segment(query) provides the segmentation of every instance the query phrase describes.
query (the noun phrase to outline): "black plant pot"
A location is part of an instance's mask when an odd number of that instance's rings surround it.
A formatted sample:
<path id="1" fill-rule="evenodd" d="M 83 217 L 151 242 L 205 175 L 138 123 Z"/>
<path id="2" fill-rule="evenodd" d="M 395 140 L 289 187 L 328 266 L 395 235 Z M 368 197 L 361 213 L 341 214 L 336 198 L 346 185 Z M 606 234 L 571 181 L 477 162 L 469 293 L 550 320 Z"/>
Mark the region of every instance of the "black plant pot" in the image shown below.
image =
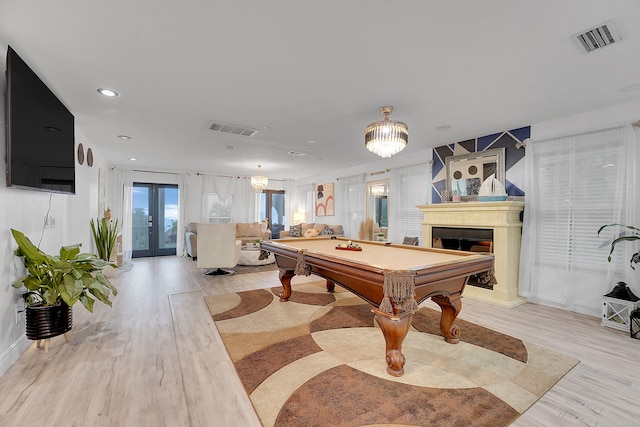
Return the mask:
<path id="1" fill-rule="evenodd" d="M 44 306 L 40 305 L 28 306 L 26 309 L 26 335 L 28 339 L 35 340 L 42 340 L 54 337 L 65 333 L 71 330 L 73 321 L 72 316 L 72 308 L 62 301 L 60 304 L 53 306 Z"/>

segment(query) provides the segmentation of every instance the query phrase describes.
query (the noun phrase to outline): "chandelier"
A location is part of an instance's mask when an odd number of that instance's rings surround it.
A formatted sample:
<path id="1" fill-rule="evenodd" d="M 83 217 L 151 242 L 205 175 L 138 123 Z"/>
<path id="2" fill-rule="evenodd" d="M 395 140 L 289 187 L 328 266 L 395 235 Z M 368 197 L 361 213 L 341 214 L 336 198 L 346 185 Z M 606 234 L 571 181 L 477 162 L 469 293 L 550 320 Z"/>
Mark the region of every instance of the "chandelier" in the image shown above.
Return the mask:
<path id="1" fill-rule="evenodd" d="M 257 193 L 262 193 L 264 189 L 265 190 L 268 185 L 268 178 L 265 176 L 256 175 L 251 177 L 251 184 Z M 260 168 L 262 164 L 257 164 L 258 168 Z"/>
<path id="2" fill-rule="evenodd" d="M 406 124 L 400 121 L 390 120 L 389 116 L 393 110 L 392 105 L 379 108 L 384 117 L 383 121 L 377 121 L 368 125 L 365 132 L 365 147 L 370 151 L 384 158 L 388 158 L 396 154 L 405 148 L 408 143 L 408 128 Z"/>

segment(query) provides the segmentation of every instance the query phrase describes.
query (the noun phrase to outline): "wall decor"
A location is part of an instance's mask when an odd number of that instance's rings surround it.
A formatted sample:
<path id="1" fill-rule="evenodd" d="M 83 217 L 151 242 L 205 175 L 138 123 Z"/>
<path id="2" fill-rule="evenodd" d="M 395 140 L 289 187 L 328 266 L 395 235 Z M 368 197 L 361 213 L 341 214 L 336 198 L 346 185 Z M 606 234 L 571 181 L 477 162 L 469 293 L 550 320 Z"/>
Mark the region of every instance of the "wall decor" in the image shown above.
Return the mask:
<path id="1" fill-rule="evenodd" d="M 495 149 L 504 149 L 504 182 L 501 180 L 509 197 L 524 197 L 525 168 L 524 161 L 526 149 L 526 143 L 531 134 L 530 126 L 514 129 L 433 148 L 432 181 L 432 203 L 439 203 L 448 201 L 448 197 L 442 197 L 443 192 L 447 190 L 451 192 L 452 188 L 448 186 L 448 174 L 446 165 L 447 159 L 452 156 L 463 156 Z M 457 194 L 456 197 L 469 198 L 476 197 Z M 474 188 L 474 181 L 470 181 L 470 186 Z M 475 173 L 480 174 L 479 165 Z M 462 187 L 460 192 L 465 192 Z M 451 193 L 445 193 L 447 196 Z"/>
<path id="2" fill-rule="evenodd" d="M 93 165 L 93 157 L 92 150 L 93 149 L 89 148 L 87 150 L 87 165 L 90 167 L 94 166 Z"/>
<path id="3" fill-rule="evenodd" d="M 460 196 L 477 196 L 481 185 L 490 175 L 494 174 L 497 180 L 504 186 L 505 178 L 504 179 L 505 171 L 504 167 L 505 155 L 505 149 L 503 147 L 484 151 L 454 156 L 446 157 L 447 189 L 452 192 L 456 190 L 456 194 Z"/>
<path id="4" fill-rule="evenodd" d="M 334 216 L 334 184 L 332 183 L 325 184 L 317 185 L 315 191 L 316 195 L 315 204 L 315 216 Z"/>
<path id="5" fill-rule="evenodd" d="M 84 148 L 82 143 L 80 143 L 78 144 L 77 153 L 78 162 L 81 166 L 84 162 L 85 157 L 84 152 Z"/>

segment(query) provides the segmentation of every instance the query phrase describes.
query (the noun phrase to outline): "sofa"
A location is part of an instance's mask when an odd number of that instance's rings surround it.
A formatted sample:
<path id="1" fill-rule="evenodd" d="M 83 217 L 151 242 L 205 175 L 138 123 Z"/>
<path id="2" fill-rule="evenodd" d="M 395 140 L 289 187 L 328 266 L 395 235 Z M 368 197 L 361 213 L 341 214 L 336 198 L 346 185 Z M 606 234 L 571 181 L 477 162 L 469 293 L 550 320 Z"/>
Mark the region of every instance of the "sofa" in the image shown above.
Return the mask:
<path id="1" fill-rule="evenodd" d="M 255 222 L 251 223 L 235 223 L 236 235 L 236 239 L 241 241 L 243 246 L 249 242 L 253 242 L 261 240 L 269 240 L 271 237 L 271 230 L 267 229 L 265 230 L 263 225 L 259 222 Z M 192 222 L 187 225 L 187 230 L 185 234 L 187 256 L 188 254 L 193 260 L 197 260 L 197 231 L 198 223 Z"/>
<path id="2" fill-rule="evenodd" d="M 313 237 L 327 235 L 331 235 L 340 237 L 344 237 L 344 230 L 342 225 L 338 225 L 319 223 L 303 223 L 291 226 L 289 230 L 284 230 L 280 232 L 280 238 L 301 237 Z"/>

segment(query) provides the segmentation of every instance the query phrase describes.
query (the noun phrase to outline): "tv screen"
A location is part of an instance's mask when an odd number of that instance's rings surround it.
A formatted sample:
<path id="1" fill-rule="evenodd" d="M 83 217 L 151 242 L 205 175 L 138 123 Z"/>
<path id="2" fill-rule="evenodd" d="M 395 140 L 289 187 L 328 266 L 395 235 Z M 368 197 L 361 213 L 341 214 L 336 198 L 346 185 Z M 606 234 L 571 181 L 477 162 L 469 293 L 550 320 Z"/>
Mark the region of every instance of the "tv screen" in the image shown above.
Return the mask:
<path id="1" fill-rule="evenodd" d="M 6 159 L 7 186 L 12 186 L 56 192 L 75 194 L 75 159 L 74 116 L 9 45 L 7 54 L 6 73 L 7 82 L 6 91 L 6 120 L 7 130 Z"/>

